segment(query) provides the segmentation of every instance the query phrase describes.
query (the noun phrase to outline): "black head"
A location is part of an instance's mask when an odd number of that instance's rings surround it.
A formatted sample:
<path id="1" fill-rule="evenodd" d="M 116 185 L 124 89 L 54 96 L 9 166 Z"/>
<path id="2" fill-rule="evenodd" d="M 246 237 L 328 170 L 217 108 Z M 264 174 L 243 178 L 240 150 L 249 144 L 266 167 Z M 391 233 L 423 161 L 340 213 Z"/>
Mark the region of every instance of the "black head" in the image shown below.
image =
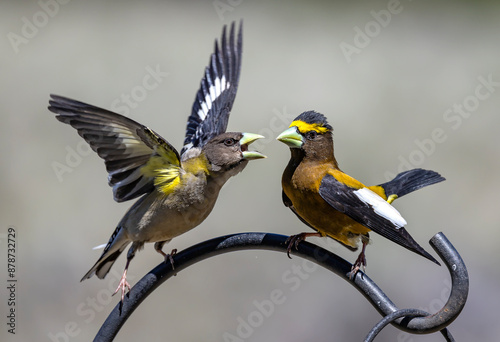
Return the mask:
<path id="1" fill-rule="evenodd" d="M 308 111 L 301 114 L 291 123 L 290 127 L 279 135 L 277 139 L 290 147 L 292 151 L 292 158 L 300 158 L 307 157 L 313 159 L 325 161 L 332 160 L 336 166 L 333 150 L 332 126 L 329 125 L 325 116 L 315 111 Z"/>

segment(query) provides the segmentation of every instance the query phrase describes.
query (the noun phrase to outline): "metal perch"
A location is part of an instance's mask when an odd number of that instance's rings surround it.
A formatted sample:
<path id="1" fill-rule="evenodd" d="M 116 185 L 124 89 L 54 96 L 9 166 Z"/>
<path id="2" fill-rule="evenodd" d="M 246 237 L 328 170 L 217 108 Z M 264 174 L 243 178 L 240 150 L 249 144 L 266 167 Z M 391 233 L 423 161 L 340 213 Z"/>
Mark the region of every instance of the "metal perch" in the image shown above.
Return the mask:
<path id="1" fill-rule="evenodd" d="M 347 281 L 365 296 L 384 318 L 369 333 L 365 341 L 372 341 L 378 333 L 389 323 L 401 330 L 415 334 L 427 334 L 440 331 L 448 342 L 454 340 L 446 328 L 459 315 L 465 304 L 468 295 L 469 281 L 466 267 L 459 254 L 443 233 L 438 233 L 429 242 L 446 265 L 451 275 L 452 286 L 448 302 L 437 312 L 432 314 L 416 309 L 406 309 L 400 310 L 366 274 L 360 272 L 351 280 L 349 276 L 352 265 L 338 256 L 320 247 L 305 241 L 301 242 L 298 246 L 298 250 L 292 249 L 291 253 L 316 263 L 326 268 Z M 197 244 L 174 255 L 175 271 L 170 263 L 163 262 L 148 273 L 134 286 L 126 297 L 122 307 L 120 303 L 113 309 L 95 337 L 94 341 L 112 341 L 127 319 L 150 293 L 172 276 L 193 264 L 213 256 L 235 251 L 253 249 L 260 249 L 287 252 L 286 236 L 267 233 L 239 233 L 216 238 Z"/>

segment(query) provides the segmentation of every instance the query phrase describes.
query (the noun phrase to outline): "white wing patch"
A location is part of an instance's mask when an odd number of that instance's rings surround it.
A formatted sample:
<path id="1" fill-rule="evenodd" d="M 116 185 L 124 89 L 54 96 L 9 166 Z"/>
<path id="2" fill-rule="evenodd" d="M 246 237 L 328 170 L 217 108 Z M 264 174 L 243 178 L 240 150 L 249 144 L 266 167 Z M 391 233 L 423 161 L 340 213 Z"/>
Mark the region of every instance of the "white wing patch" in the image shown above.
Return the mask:
<path id="1" fill-rule="evenodd" d="M 92 248 L 93 250 L 104 249 L 106 247 L 107 243 L 106 244 L 102 244 L 94 247 Z"/>
<path id="2" fill-rule="evenodd" d="M 216 99 L 220 96 L 222 92 L 230 87 L 229 82 L 226 82 L 225 76 L 222 76 L 222 79 L 216 78 L 214 84 L 210 86 L 209 90 L 204 99 L 203 103 L 201 103 L 201 107 L 197 113 L 202 122 L 206 117 Z"/>
<path id="3" fill-rule="evenodd" d="M 367 188 L 362 188 L 353 192 L 359 199 L 373 208 L 374 212 L 388 220 L 392 222 L 398 228 L 404 227 L 407 223 L 401 215 L 395 208 L 374 192 Z"/>

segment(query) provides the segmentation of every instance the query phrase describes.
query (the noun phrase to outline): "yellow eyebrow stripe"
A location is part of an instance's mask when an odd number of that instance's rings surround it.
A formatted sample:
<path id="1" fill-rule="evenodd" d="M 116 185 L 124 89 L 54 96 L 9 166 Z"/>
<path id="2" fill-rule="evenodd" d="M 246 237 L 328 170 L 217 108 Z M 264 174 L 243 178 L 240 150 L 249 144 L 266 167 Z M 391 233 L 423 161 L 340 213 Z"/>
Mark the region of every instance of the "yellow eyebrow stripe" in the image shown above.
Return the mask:
<path id="1" fill-rule="evenodd" d="M 305 133 L 311 131 L 315 131 L 320 134 L 324 133 L 328 131 L 328 128 L 316 123 L 311 124 L 300 120 L 296 120 L 291 123 L 289 127 L 297 127 L 300 133 Z"/>

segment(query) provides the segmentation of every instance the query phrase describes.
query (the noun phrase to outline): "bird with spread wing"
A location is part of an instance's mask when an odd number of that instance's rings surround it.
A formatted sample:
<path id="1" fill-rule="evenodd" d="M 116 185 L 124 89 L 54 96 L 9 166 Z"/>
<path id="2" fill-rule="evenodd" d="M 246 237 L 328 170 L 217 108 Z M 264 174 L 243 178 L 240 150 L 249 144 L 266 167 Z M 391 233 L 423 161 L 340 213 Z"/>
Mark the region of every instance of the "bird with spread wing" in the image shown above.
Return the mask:
<path id="1" fill-rule="evenodd" d="M 162 249 L 167 242 L 201 224 L 212 210 L 222 187 L 228 179 L 242 171 L 250 160 L 265 158 L 261 153 L 247 149 L 250 144 L 263 136 L 256 134 L 226 131 L 228 120 L 237 91 L 240 73 L 242 50 L 242 26 L 240 22 L 237 35 L 233 22 L 228 36 L 224 27 L 220 43 L 215 42 L 215 47 L 205 71 L 188 120 L 184 145 L 179 155 L 174 147 L 153 130 L 124 116 L 84 103 L 56 95 L 51 95 L 49 110 L 55 113 L 58 120 L 75 128 L 90 146 L 105 162 L 109 184 L 113 190 L 114 199 L 119 203 L 140 197 L 126 213 L 117 226 L 96 263 L 83 277 L 82 281 L 95 275 L 99 278 L 104 278 L 116 260 L 129 244 L 125 269 L 115 294 L 121 289 L 122 302 L 126 291 L 131 289 L 126 279 L 128 267 L 135 254 L 146 242 L 154 242 L 154 249 L 173 264 L 172 253 L 166 254 Z"/>

